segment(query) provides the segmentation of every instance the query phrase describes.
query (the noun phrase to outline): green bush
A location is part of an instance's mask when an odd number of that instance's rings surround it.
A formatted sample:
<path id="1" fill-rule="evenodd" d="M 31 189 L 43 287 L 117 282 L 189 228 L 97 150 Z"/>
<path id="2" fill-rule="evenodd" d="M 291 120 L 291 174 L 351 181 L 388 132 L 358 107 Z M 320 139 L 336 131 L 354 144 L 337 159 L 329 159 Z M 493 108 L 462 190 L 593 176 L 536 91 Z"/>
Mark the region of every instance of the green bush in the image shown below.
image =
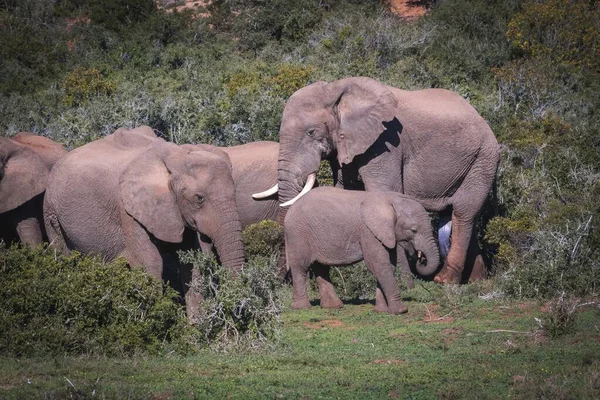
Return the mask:
<path id="1" fill-rule="evenodd" d="M 256 256 L 269 257 L 273 255 L 277 255 L 280 251 L 283 245 L 284 237 L 283 228 L 277 221 L 265 220 L 254 224 L 249 225 L 242 233 L 246 258 L 250 259 Z"/>
<path id="2" fill-rule="evenodd" d="M 187 349 L 187 321 L 181 305 L 176 302 L 177 294 L 171 289 L 163 290 L 162 285 L 140 269 L 129 269 L 122 260 L 110 263 L 103 262 L 98 258 L 87 258 L 75 253 L 69 256 L 57 256 L 53 249 L 45 247 L 36 249 L 1 246 L 0 251 L 1 278 L 0 295 L 0 324 L 2 331 L 0 338 L 0 353 L 8 355 L 67 354 L 126 355 L 141 353 L 155 353 L 175 349 L 183 351 Z"/>
<path id="3" fill-rule="evenodd" d="M 77 106 L 86 102 L 93 97 L 103 95 L 110 95 L 115 89 L 115 84 L 109 81 L 95 68 L 86 69 L 82 68 L 77 68 L 66 77 L 63 85 L 65 92 L 63 101 L 68 106 Z"/>
<path id="4" fill-rule="evenodd" d="M 198 318 L 194 323 L 195 331 L 194 337 L 196 343 L 207 344 L 213 349 L 220 350 L 239 349 L 239 350 L 256 348 L 271 344 L 279 338 L 281 327 L 281 306 L 278 295 L 280 280 L 275 269 L 276 257 L 254 257 L 244 267 L 239 276 L 233 278 L 229 269 L 224 268 L 216 262 L 214 256 L 199 252 L 190 251 L 179 254 L 181 260 L 199 269 L 200 278 L 192 284 L 192 290 L 202 294 L 204 299 L 201 305 Z"/>

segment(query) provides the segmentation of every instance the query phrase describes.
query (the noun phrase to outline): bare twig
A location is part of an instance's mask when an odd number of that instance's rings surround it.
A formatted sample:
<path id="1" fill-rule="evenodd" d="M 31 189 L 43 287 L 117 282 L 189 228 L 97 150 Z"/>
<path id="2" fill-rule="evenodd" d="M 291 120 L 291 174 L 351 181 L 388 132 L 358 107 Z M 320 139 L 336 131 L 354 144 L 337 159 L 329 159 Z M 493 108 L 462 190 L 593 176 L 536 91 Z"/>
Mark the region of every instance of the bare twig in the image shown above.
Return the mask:
<path id="1" fill-rule="evenodd" d="M 69 386 L 72 386 L 75 390 L 75 387 L 73 383 L 66 377 L 63 378 L 71 385 Z"/>
<path id="2" fill-rule="evenodd" d="M 485 331 L 485 333 L 510 333 L 521 334 L 532 335 L 536 334 L 534 332 L 522 331 L 509 330 L 501 329 L 497 329 L 495 330 Z"/>

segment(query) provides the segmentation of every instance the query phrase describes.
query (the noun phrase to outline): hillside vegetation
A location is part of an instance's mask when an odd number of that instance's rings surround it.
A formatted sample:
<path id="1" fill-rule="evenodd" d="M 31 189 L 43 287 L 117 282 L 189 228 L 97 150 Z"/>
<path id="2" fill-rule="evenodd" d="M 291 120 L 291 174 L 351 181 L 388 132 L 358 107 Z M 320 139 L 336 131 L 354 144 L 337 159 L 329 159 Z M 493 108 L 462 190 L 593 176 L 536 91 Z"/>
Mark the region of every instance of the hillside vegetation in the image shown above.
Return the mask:
<path id="1" fill-rule="evenodd" d="M 276 140 L 283 103 L 296 90 L 313 81 L 365 75 L 404 89 L 439 87 L 454 90 L 470 101 L 489 123 L 503 147 L 496 194 L 482 216 L 482 240 L 492 272 L 504 279 L 506 293 L 519 296 L 550 296 L 564 290 L 581 295 L 596 293 L 600 275 L 600 235 L 599 230 L 600 160 L 600 4 L 584 0 L 510 1 L 463 0 L 427 2 L 433 7 L 427 15 L 411 23 L 388 12 L 388 5 L 378 0 L 356 1 L 214 0 L 206 10 L 183 8 L 181 13 L 172 8 L 178 2 L 163 2 L 167 9 L 158 9 L 152 0 L 9 0 L 0 5 L 0 130 L 9 136 L 25 129 L 45 135 L 73 148 L 112 132 L 117 128 L 148 124 L 166 138 L 177 143 L 198 142 L 231 145 L 257 140 Z"/>
<path id="2" fill-rule="evenodd" d="M 442 286 L 420 280 L 415 289 L 402 292 L 410 312 L 396 317 L 371 313 L 376 281 L 363 265 L 332 269 L 332 278 L 346 306 L 340 310 L 289 311 L 291 288 L 280 281 L 276 267 L 283 234 L 277 223 L 258 223 L 243 232 L 248 263 L 237 281 L 210 257 L 192 252 L 178 255 L 199 269 L 202 277 L 195 287 L 205 298 L 197 324 L 188 324 L 178 294 L 120 259 L 110 263 L 76 254 L 60 256 L 47 246 L 36 249 L 0 246 L 0 397 L 5 398 L 325 398 L 524 398 L 600 398 L 600 347 L 598 338 L 600 258 L 600 2 L 585 0 L 428 0 L 415 2 L 430 9 L 423 17 L 406 19 L 390 12 L 390 3 L 380 0 L 217 0 L 194 3 L 166 0 L 7 0 L 0 2 L 0 134 L 10 136 L 25 130 L 48 136 L 72 149 L 122 128 L 147 124 L 164 138 L 180 144 L 200 142 L 225 145 L 277 139 L 282 110 L 289 95 L 311 82 L 363 75 L 403 89 L 442 88 L 454 90 L 470 102 L 488 122 L 503 148 L 495 189 L 480 219 L 480 239 L 492 279 L 473 284 Z M 328 172 L 323 167 L 318 178 L 327 182 Z"/>

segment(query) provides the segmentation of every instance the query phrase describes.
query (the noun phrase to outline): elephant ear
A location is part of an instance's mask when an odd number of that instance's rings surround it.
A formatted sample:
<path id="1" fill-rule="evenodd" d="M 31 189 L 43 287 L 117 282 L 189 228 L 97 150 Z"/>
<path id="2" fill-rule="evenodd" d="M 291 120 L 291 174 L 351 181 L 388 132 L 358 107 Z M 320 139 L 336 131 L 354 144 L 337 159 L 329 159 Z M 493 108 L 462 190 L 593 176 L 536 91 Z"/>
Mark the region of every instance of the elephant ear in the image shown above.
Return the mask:
<path id="1" fill-rule="evenodd" d="M 182 242 L 185 225 L 177 205 L 176 197 L 172 190 L 170 182 L 170 173 L 156 147 L 153 146 L 132 160 L 120 178 L 120 190 L 121 200 L 126 212 L 142 225 L 153 235 L 158 239 L 166 242 L 177 243 Z"/>
<path id="2" fill-rule="evenodd" d="M 137 148 L 147 146 L 153 142 L 161 139 L 157 137 L 153 130 L 148 126 L 143 125 L 133 129 L 119 128 L 112 134 L 106 137 L 107 139 L 121 146 L 129 148 Z"/>
<path id="3" fill-rule="evenodd" d="M 40 156 L 33 151 L 7 138 L 0 138 L 0 214 L 15 209 L 29 200 L 45 191 L 47 183 L 49 172 L 48 168 Z"/>
<path id="4" fill-rule="evenodd" d="M 348 78 L 328 84 L 324 89 L 333 93 L 340 93 L 333 107 L 338 120 L 339 127 L 337 132 L 334 136 L 338 154 L 339 165 L 351 163 L 355 156 L 365 153 L 378 138 L 385 129 L 383 123 L 393 120 L 397 110 L 398 100 L 386 86 L 375 80 L 363 77 Z"/>
<path id="5" fill-rule="evenodd" d="M 233 169 L 231 160 L 228 154 L 223 150 L 219 147 L 207 144 L 185 144 L 180 146 L 180 147 L 193 153 L 204 151 L 211 153 L 218 156 L 222 158 L 227 165 L 231 174 Z"/>
<path id="6" fill-rule="evenodd" d="M 396 219 L 396 212 L 392 205 L 385 197 L 374 195 L 365 198 L 361 205 L 360 211 L 362 220 L 368 228 L 386 248 L 392 249 L 396 247 L 396 235 L 395 231 Z"/>

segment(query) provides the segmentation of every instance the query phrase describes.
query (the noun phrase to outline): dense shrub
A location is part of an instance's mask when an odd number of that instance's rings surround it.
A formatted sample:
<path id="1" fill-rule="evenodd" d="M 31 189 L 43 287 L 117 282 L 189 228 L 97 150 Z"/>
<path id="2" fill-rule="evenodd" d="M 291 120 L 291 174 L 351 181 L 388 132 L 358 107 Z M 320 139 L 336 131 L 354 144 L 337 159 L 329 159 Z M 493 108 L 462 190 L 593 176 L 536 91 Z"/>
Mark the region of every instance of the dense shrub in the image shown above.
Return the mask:
<path id="1" fill-rule="evenodd" d="M 63 85 L 65 92 L 64 101 L 67 106 L 76 106 L 88 101 L 91 97 L 111 94 L 115 89 L 114 84 L 106 80 L 98 70 L 94 68 L 89 69 L 77 68 L 66 77 Z"/>
<path id="2" fill-rule="evenodd" d="M 273 255 L 277 255 L 282 247 L 284 239 L 283 228 L 278 222 L 268 220 L 264 220 L 254 224 L 249 225 L 243 232 L 243 239 L 246 258 L 250 259 L 256 256 L 269 257 Z"/>
<path id="3" fill-rule="evenodd" d="M 281 326 L 281 307 L 277 289 L 281 283 L 275 267 L 277 257 L 254 257 L 244 267 L 239 276 L 234 279 L 229 270 L 216 263 L 214 256 L 199 252 L 189 252 L 180 254 L 181 259 L 199 269 L 200 279 L 192 284 L 192 289 L 202 294 L 204 299 L 200 308 L 198 319 L 194 321 L 195 333 L 195 342 L 208 345 L 212 348 L 220 350 L 258 348 L 269 344 L 278 339 Z"/>
<path id="4" fill-rule="evenodd" d="M 187 324 L 184 309 L 175 301 L 177 294 L 171 289 L 163 290 L 162 285 L 140 269 L 127 267 L 123 261 L 106 263 L 97 258 L 87 258 L 77 254 L 66 256 L 57 256 L 52 248 L 39 248 L 35 250 L 16 247 L 0 247 L 0 259 L 2 283 L 0 290 L 0 324 L 2 331 L 0 338 L 0 353 L 13 355 L 60 354 L 130 355 L 137 353 L 156 353 L 176 348 L 183 351 L 187 348 Z"/>

